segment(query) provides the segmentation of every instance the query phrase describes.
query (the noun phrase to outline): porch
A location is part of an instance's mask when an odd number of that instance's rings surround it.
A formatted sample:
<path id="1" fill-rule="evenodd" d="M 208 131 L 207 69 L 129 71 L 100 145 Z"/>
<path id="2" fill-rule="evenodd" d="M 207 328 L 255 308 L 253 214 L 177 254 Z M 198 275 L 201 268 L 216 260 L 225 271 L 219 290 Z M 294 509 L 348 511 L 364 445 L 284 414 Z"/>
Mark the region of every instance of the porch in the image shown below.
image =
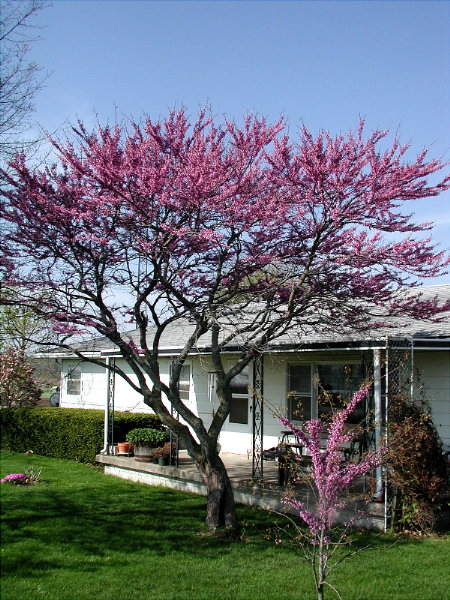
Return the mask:
<path id="1" fill-rule="evenodd" d="M 236 430 L 241 422 L 246 430 L 247 445 L 236 445 L 235 435 L 227 444 L 221 455 L 231 480 L 236 502 L 278 512 L 290 512 L 282 501 L 286 493 L 292 491 L 297 499 L 303 502 L 306 509 L 314 511 L 315 497 L 308 483 L 293 485 L 287 472 L 279 468 L 283 458 L 279 456 L 277 450 L 284 433 L 280 428 L 271 426 L 272 409 L 266 405 L 265 397 L 276 398 L 280 396 L 279 389 L 285 389 L 281 380 L 286 374 L 281 358 L 275 366 L 263 352 L 253 359 L 247 406 L 246 417 L 234 424 L 233 434 L 242 433 Z M 400 338 L 390 337 L 366 344 L 345 342 L 330 350 L 329 346 L 313 345 L 290 352 L 289 357 L 307 354 L 307 359 L 299 362 L 310 367 L 310 395 L 306 394 L 312 404 L 318 400 L 314 393 L 313 364 L 332 364 L 347 365 L 349 356 L 351 364 L 361 364 L 361 373 L 371 377 L 373 385 L 364 408 L 363 423 L 369 425 L 370 435 L 368 439 L 359 441 L 355 448 L 343 448 L 343 460 L 353 460 L 367 451 L 380 446 L 384 421 L 388 413 L 389 397 L 400 393 L 408 397 L 413 393 L 413 359 L 415 340 L 410 337 Z M 138 482 L 206 495 L 206 487 L 192 460 L 181 450 L 177 466 L 163 466 L 135 461 L 133 457 L 104 454 L 97 456 L 97 461 L 105 466 L 105 473 Z M 389 527 L 392 504 L 386 474 L 382 468 L 377 468 L 372 480 L 363 477 L 354 485 L 345 508 L 336 517 L 336 521 L 346 522 L 358 513 L 363 515 L 355 522 L 356 526 L 384 531 Z M 109 374 L 109 410 L 105 410 L 105 448 L 112 452 L 113 445 L 112 424 L 110 413 L 114 414 L 114 374 L 112 370 Z M 367 498 L 376 495 L 383 501 L 367 503 Z M 264 460 L 271 451 L 276 451 L 273 460 Z M 338 350 L 340 358 L 337 362 L 333 350 Z M 231 447 L 233 452 L 244 452 L 248 448 L 247 454 L 235 454 L 230 452 Z M 342 391 L 338 385 L 331 385 L 332 389 Z M 214 389 L 208 378 L 208 390 Z M 311 356 L 317 354 L 315 363 Z M 288 354 L 285 349 L 280 355 Z"/>
<path id="2" fill-rule="evenodd" d="M 279 485 L 280 477 L 278 461 L 264 461 L 264 481 L 252 479 L 253 465 L 250 456 L 227 453 L 220 453 L 231 480 L 236 502 L 247 505 L 256 506 L 266 510 L 284 513 L 293 512 L 282 503 L 282 499 L 288 490 L 295 493 L 296 498 L 304 502 L 306 508 L 313 511 L 315 500 L 314 495 L 307 484 Z M 98 454 L 95 461 L 104 466 L 105 473 L 132 481 L 155 486 L 161 486 L 206 496 L 206 487 L 200 474 L 185 450 L 179 452 L 178 466 L 161 466 L 148 462 L 139 462 L 134 457 Z M 358 519 L 357 525 L 368 529 L 385 530 L 386 522 L 384 503 L 371 502 L 365 509 L 365 515 Z M 336 515 L 336 521 L 343 522 L 364 508 L 364 503 L 357 498 L 367 492 L 367 481 L 361 479 L 354 488 L 354 498 L 349 501 L 345 509 Z"/>

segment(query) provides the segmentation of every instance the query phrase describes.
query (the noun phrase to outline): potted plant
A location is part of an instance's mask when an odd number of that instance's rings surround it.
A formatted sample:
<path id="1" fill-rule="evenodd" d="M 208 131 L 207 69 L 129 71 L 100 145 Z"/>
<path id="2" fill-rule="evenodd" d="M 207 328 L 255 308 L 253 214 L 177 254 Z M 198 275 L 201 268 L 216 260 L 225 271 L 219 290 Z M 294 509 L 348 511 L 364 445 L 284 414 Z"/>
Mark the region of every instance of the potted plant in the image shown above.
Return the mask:
<path id="1" fill-rule="evenodd" d="M 118 453 L 121 454 L 129 454 L 131 450 L 131 443 L 127 441 L 125 442 L 118 442 L 117 447 L 118 445 Z"/>
<path id="2" fill-rule="evenodd" d="M 166 466 L 169 462 L 171 451 L 171 446 L 170 442 L 166 442 L 163 447 L 159 447 L 155 449 L 154 454 L 153 461 L 158 463 L 161 466 Z M 172 443 L 172 451 L 176 450 L 175 449 L 175 445 L 176 444 Z"/>
<path id="3" fill-rule="evenodd" d="M 150 461 L 154 452 L 154 449 L 168 440 L 168 432 L 149 428 L 137 428 L 130 431 L 126 436 L 126 441 L 132 444 L 136 461 Z"/>

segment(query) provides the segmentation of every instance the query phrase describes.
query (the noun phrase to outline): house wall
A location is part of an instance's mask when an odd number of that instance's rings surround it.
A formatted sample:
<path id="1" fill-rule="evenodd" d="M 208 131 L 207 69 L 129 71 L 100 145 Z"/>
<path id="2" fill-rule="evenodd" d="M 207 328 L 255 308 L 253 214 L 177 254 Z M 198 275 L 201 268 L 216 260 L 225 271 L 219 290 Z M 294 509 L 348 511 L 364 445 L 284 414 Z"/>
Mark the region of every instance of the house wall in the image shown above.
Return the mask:
<path id="1" fill-rule="evenodd" d="M 104 367 L 86 361 L 72 360 L 63 360 L 60 390 L 60 407 L 72 408 L 104 409 L 107 395 L 108 376 Z M 144 404 L 141 395 L 137 392 L 120 376 L 116 375 L 114 379 L 115 393 L 115 404 L 114 409 L 117 411 L 152 412 L 150 408 Z M 68 373 L 79 364 L 82 370 L 81 376 L 80 395 L 69 394 L 67 390 Z M 131 369 L 123 359 L 117 359 L 117 364 L 133 381 L 137 382 L 136 376 L 132 374 Z M 161 364 L 162 378 L 168 381 L 169 361 L 162 359 Z"/>
<path id="2" fill-rule="evenodd" d="M 60 406 L 67 408 L 96 408 L 103 409 L 105 405 L 106 387 L 106 380 L 105 371 L 102 367 L 89 363 L 78 360 L 63 360 L 62 364 L 60 390 Z M 72 394 L 68 393 L 68 377 L 70 372 L 77 367 L 81 367 L 81 371 L 80 394 Z"/>
<path id="3" fill-rule="evenodd" d="M 362 356 L 356 352 L 301 352 L 283 354 L 273 353 L 264 356 L 264 429 L 263 448 L 267 449 L 277 445 L 283 429 L 278 421 L 279 415 L 286 415 L 286 400 L 288 389 L 288 365 L 293 362 L 306 364 L 359 362 Z M 431 403 L 433 417 L 444 444 L 450 448 L 450 353 L 441 351 L 416 351 L 414 361 L 424 387 L 426 397 Z M 67 373 L 80 362 L 75 360 L 64 360 L 61 387 L 61 398 L 60 405 L 64 407 L 104 408 L 107 394 L 107 375 L 102 367 L 86 362 L 82 363 L 81 392 L 79 396 L 67 394 Z M 210 375 L 213 370 L 210 358 L 203 356 L 192 356 L 185 362 L 191 366 L 191 385 L 188 407 L 202 418 L 206 427 L 210 425 L 213 413 L 217 408 L 217 401 L 209 389 Z M 225 422 L 219 440 L 223 452 L 245 454 L 252 449 L 252 423 L 251 400 L 248 400 L 248 424 Z M 115 411 L 151 412 L 151 409 L 144 404 L 140 395 L 129 386 L 120 376 L 115 376 Z M 171 357 L 162 357 L 160 361 L 161 374 L 163 381 L 168 382 L 170 369 Z M 121 359 L 117 359 L 117 364 L 135 381 L 128 365 Z M 250 364 L 249 375 L 249 384 L 251 389 L 253 378 L 252 368 Z M 234 362 L 238 356 L 231 355 L 225 358 L 226 362 Z"/>
<path id="4" fill-rule="evenodd" d="M 264 449 L 276 446 L 283 429 L 278 420 L 280 416 L 287 416 L 288 374 L 289 364 L 302 364 L 315 366 L 320 363 L 330 364 L 337 363 L 360 363 L 361 355 L 356 352 L 310 352 L 306 351 L 281 354 L 273 353 L 265 356 L 264 365 L 264 397 L 265 401 L 264 416 Z M 313 392 L 312 399 L 315 400 L 315 385 L 313 380 Z"/>
<path id="5" fill-rule="evenodd" d="M 414 363 L 415 367 L 418 371 L 418 387 L 423 386 L 423 391 L 424 397 L 431 405 L 433 419 L 444 445 L 445 450 L 450 450 L 450 351 L 416 351 L 414 355 Z"/>
<path id="6" fill-rule="evenodd" d="M 281 437 L 283 428 L 279 422 L 279 416 L 286 416 L 286 401 L 288 389 L 287 369 L 290 363 L 304 363 L 302 364 L 359 362 L 361 358 L 358 353 L 305 352 L 287 354 L 275 353 L 264 355 L 264 373 L 263 448 L 267 449 L 277 445 Z M 208 393 L 208 372 L 213 371 L 209 357 L 194 357 L 191 362 L 193 366 L 193 374 L 194 397 L 196 404 L 195 408 L 203 419 L 206 426 L 210 425 L 213 410 L 218 407 Z M 248 424 L 230 423 L 229 417 L 225 422 L 220 435 L 219 440 L 222 451 L 239 454 L 245 454 L 252 450 L 252 422 L 251 399 L 249 401 Z M 249 384 L 251 390 L 253 379 L 253 370 L 250 364 L 249 373 Z M 231 355 L 225 358 L 225 362 L 232 363 L 239 357 Z"/>
<path id="7" fill-rule="evenodd" d="M 119 375 L 115 375 L 114 380 L 114 411 L 124 411 L 150 413 L 154 412 L 143 402 L 142 395 L 129 386 L 127 382 Z M 119 367 L 128 375 L 133 382 L 137 384 L 137 377 L 133 374 L 129 365 L 122 359 L 116 359 L 117 365 Z M 167 371 L 164 361 L 161 365 L 162 375 L 166 380 L 167 375 L 166 371 Z M 106 400 L 106 390 L 107 380 L 105 375 L 105 395 L 104 404 Z"/>
<path id="8" fill-rule="evenodd" d="M 210 377 L 214 370 L 209 356 L 195 356 L 188 361 L 192 368 L 192 377 L 191 402 L 189 407 L 199 415 L 203 420 L 207 429 L 210 426 L 213 416 L 214 411 L 218 409 L 218 401 L 212 389 L 209 388 L 211 382 Z M 230 423 L 229 417 L 224 424 L 219 439 L 219 443 L 222 451 L 237 454 L 245 454 L 251 449 L 252 443 L 252 423 L 251 418 L 250 399 L 248 405 L 248 424 L 234 423 Z M 229 355 L 224 358 L 226 364 L 232 364 L 239 358 L 235 355 Z M 251 385 L 252 377 L 252 370 L 250 366 L 249 375 L 249 382 Z"/>

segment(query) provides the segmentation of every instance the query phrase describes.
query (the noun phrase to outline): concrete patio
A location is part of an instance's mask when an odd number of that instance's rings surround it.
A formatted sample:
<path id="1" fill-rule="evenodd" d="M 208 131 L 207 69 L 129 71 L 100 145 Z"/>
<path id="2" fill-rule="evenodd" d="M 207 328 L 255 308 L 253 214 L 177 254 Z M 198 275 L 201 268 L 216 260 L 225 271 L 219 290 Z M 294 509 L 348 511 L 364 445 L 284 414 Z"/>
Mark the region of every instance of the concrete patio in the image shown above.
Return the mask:
<path id="1" fill-rule="evenodd" d="M 282 502 L 282 498 L 288 491 L 294 493 L 296 498 L 304 502 L 308 509 L 314 509 L 315 498 L 309 485 L 279 486 L 279 464 L 274 461 L 264 461 L 264 481 L 252 480 L 252 460 L 244 455 L 222 453 L 221 457 L 226 467 L 231 480 L 236 501 L 247 505 L 258 506 L 262 509 L 285 513 L 290 511 Z M 206 496 L 206 487 L 199 472 L 185 450 L 180 452 L 178 466 L 161 466 L 148 462 L 141 462 L 130 456 L 97 454 L 96 461 L 104 466 L 104 473 L 133 481 L 155 486 L 161 486 Z M 384 504 L 371 502 L 366 508 L 366 515 L 358 519 L 358 526 L 380 530 L 385 528 Z M 363 507 L 361 501 L 355 499 L 348 502 L 348 507 L 335 517 L 337 521 L 345 521 Z M 364 490 L 365 482 L 361 481 L 356 489 L 359 496 Z"/>

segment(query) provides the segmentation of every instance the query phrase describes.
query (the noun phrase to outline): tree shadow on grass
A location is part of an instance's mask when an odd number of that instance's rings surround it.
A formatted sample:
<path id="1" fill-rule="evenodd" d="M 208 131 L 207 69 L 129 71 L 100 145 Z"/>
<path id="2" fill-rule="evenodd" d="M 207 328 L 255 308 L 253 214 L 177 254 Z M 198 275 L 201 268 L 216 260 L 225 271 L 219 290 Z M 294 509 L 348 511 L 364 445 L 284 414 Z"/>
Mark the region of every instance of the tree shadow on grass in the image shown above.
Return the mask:
<path id="1" fill-rule="evenodd" d="M 134 553 L 145 552 L 150 556 L 154 554 L 156 560 L 162 556 L 175 553 L 201 558 L 214 558 L 225 546 L 224 541 L 205 534 L 206 501 L 203 497 L 163 488 L 150 488 L 144 485 L 128 484 L 118 485 L 115 481 L 113 486 L 103 485 L 98 488 L 77 486 L 72 489 L 57 489 L 50 485 L 39 485 L 31 490 L 9 490 L 3 503 L 3 545 L 5 549 L 2 562 L 3 574 L 13 573 L 19 577 L 41 577 L 46 571 L 65 568 L 92 571 L 102 566 L 106 556 L 110 567 L 117 561 L 122 567 L 125 561 L 132 561 Z M 261 515 L 261 524 L 267 522 L 267 516 Z M 259 519 L 259 511 L 254 510 L 255 520 Z"/>
<path id="2" fill-rule="evenodd" d="M 31 488 L 5 488 L 2 508 L 4 513 L 2 531 L 4 552 L 2 562 L 3 575 L 12 574 L 17 577 L 40 577 L 56 569 L 69 569 L 77 571 L 95 571 L 107 564 L 112 567 L 132 563 L 137 553 L 142 553 L 149 560 L 157 561 L 167 555 L 180 554 L 180 559 L 187 556 L 202 559 L 217 558 L 220 553 L 229 551 L 229 541 L 205 535 L 206 501 L 204 497 L 163 488 L 156 488 L 105 477 L 96 471 L 76 466 L 69 475 L 48 469 L 50 478 L 47 484 L 39 484 Z M 244 526 L 246 540 L 259 550 L 268 551 L 268 531 L 280 517 L 254 508 L 239 506 L 238 511 Z M 368 544 L 375 548 L 386 546 L 386 539 L 370 533 L 363 533 L 355 538 L 354 545 L 362 547 Z M 397 544 L 413 543 L 409 540 L 398 539 Z"/>

